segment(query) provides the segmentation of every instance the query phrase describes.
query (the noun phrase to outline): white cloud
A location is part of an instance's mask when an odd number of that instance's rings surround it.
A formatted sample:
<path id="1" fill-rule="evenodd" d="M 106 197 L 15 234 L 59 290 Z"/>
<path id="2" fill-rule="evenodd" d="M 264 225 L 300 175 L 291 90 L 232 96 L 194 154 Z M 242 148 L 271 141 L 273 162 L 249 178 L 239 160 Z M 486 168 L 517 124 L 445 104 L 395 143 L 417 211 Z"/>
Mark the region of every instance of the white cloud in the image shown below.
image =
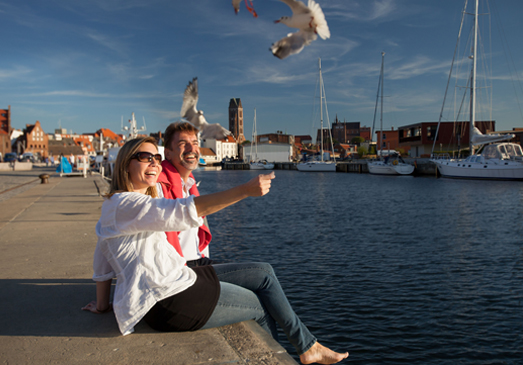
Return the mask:
<path id="1" fill-rule="evenodd" d="M 21 66 L 17 66 L 12 69 L 0 69 L 0 80 L 4 80 L 8 79 L 19 78 L 27 75 L 33 72 L 34 71 L 26 67 Z"/>

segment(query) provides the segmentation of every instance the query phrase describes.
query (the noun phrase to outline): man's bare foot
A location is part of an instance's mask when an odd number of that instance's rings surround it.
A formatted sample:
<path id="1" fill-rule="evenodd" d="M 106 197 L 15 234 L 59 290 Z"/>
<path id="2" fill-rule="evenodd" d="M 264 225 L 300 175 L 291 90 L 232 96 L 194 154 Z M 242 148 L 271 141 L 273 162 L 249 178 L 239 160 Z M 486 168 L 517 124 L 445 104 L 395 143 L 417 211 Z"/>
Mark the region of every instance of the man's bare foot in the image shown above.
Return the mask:
<path id="1" fill-rule="evenodd" d="M 300 356 L 300 362 L 303 364 L 310 364 L 314 363 L 325 364 L 332 364 L 337 363 L 349 356 L 348 352 L 344 353 L 337 353 L 320 344 L 317 341 L 309 350 Z"/>

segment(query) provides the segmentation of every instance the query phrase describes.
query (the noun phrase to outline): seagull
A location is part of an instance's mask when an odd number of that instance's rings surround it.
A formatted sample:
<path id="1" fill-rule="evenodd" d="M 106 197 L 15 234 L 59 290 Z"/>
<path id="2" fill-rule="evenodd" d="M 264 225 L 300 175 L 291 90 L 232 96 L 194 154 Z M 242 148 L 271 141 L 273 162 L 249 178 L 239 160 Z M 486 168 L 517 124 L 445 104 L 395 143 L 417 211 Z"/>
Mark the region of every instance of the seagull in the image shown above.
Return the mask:
<path id="1" fill-rule="evenodd" d="M 253 7 L 252 0 L 244 0 L 247 9 L 256 19 L 258 16 L 256 12 Z M 232 3 L 235 13 L 238 14 L 241 1 L 242 0 L 232 0 Z"/>
<path id="2" fill-rule="evenodd" d="M 330 32 L 321 7 L 313 0 L 308 0 L 308 6 L 297 0 L 280 0 L 289 6 L 293 13 L 292 17 L 284 16 L 274 22 L 277 23 L 282 23 L 290 27 L 300 29 L 295 33 L 290 33 L 286 36 L 271 46 L 271 50 L 274 55 L 282 60 L 290 55 L 299 53 L 302 49 L 316 39 L 318 34 L 322 39 L 330 38 Z"/>
<path id="3" fill-rule="evenodd" d="M 219 124 L 209 124 L 203 115 L 203 111 L 196 108 L 198 100 L 198 87 L 197 78 L 195 77 L 188 85 L 185 90 L 181 111 L 180 113 L 181 117 L 185 119 L 195 126 L 200 129 L 202 139 L 222 139 L 232 134 L 231 132 L 224 128 Z"/>

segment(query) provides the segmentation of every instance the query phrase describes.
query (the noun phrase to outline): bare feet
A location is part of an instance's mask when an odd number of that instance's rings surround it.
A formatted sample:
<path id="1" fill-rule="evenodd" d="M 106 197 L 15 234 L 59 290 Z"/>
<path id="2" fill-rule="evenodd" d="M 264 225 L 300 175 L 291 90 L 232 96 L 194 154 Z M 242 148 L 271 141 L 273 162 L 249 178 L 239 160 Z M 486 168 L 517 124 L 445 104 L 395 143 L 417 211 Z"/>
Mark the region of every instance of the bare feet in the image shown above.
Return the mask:
<path id="1" fill-rule="evenodd" d="M 325 364 L 332 364 L 337 363 L 349 356 L 348 352 L 344 353 L 337 353 L 320 344 L 317 341 L 309 350 L 300 356 L 300 362 L 303 364 L 310 364 L 314 363 Z"/>

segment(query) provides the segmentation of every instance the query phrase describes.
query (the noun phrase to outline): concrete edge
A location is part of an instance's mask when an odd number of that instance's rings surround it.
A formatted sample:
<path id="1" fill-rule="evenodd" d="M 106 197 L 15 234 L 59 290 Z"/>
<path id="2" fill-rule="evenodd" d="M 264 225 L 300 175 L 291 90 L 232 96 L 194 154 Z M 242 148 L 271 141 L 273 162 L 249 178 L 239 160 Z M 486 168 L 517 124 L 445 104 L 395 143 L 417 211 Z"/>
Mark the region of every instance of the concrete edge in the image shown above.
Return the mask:
<path id="1" fill-rule="evenodd" d="M 296 365 L 298 364 L 287 351 L 253 320 L 252 320 L 217 328 L 229 345 L 237 354 L 243 363 L 266 365 Z"/>

